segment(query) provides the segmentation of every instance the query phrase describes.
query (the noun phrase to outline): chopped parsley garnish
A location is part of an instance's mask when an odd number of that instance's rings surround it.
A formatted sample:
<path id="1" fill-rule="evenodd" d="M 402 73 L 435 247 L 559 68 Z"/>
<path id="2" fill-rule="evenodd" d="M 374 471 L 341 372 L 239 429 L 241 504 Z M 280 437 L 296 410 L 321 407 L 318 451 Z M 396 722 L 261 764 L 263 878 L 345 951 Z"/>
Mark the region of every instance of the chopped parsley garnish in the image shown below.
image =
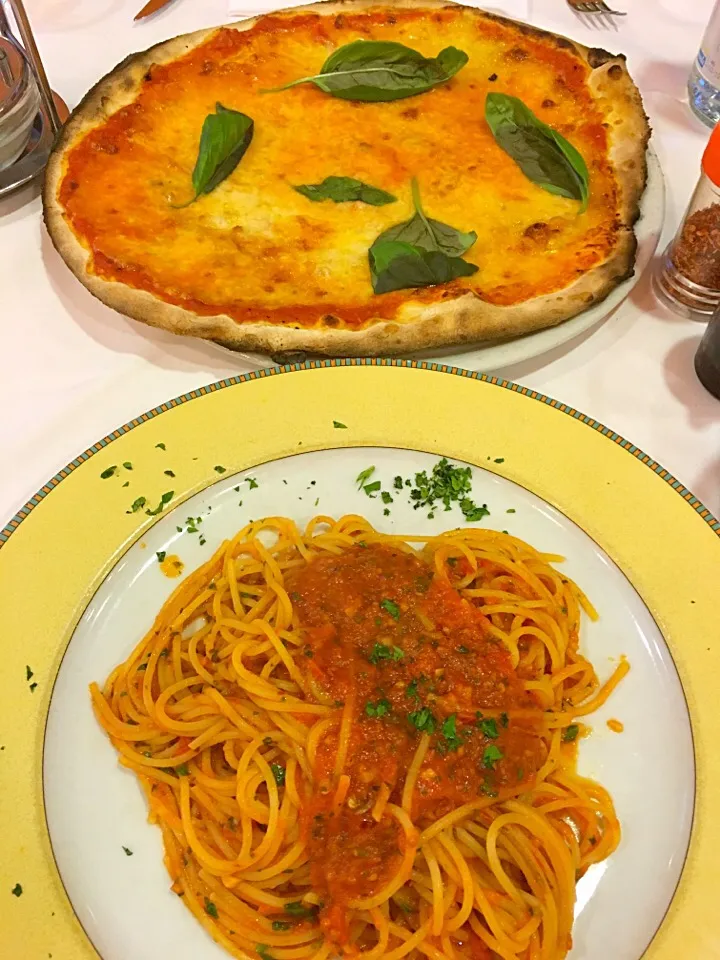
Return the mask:
<path id="1" fill-rule="evenodd" d="M 405 486 L 410 487 L 410 499 L 415 509 L 429 508 L 428 519 L 434 518 L 436 509 L 442 504 L 445 510 L 449 512 L 452 503 L 458 503 L 463 514 L 468 522 L 475 522 L 490 514 L 486 505 L 478 506 L 470 497 L 472 490 L 472 472 L 470 467 L 460 467 L 450 463 L 446 458 L 442 458 L 433 468 L 429 475 L 426 471 L 416 472 L 413 482 L 396 475 L 393 482 L 394 489 L 401 490 Z"/>
<path id="2" fill-rule="evenodd" d="M 188 517 L 185 522 L 186 524 L 186 532 L 194 534 L 195 533 L 199 533 L 199 525 L 203 522 L 201 517 Z"/>
<path id="3" fill-rule="evenodd" d="M 23 893 L 23 889 L 20 883 L 16 883 L 11 892 L 15 897 L 20 897 Z"/>
<path id="4" fill-rule="evenodd" d="M 515 508 L 510 508 L 506 510 L 506 513 L 511 514 L 517 513 Z"/>
<path id="5" fill-rule="evenodd" d="M 178 766 L 175 769 L 178 776 L 189 776 L 189 769 L 186 763 L 183 763 Z"/>
<path id="6" fill-rule="evenodd" d="M 221 474 L 226 472 L 226 468 L 224 466 L 220 465 L 216 465 L 215 464 L 214 469 L 217 473 Z"/>
<path id="7" fill-rule="evenodd" d="M 141 496 L 136 499 L 131 505 L 131 509 L 125 512 L 128 513 L 134 513 L 138 511 L 144 507 L 146 503 L 146 498 Z"/>
<path id="8" fill-rule="evenodd" d="M 364 486 L 366 482 L 375 471 L 375 466 L 371 466 L 360 472 L 356 479 L 357 486 L 359 490 Z"/>
<path id="9" fill-rule="evenodd" d="M 393 498 L 390 493 L 386 491 L 382 491 L 381 498 L 383 503 L 387 504 L 394 503 Z"/>
<path id="10" fill-rule="evenodd" d="M 385 597 L 380 603 L 380 607 L 388 613 L 391 617 L 397 621 L 400 617 L 400 608 L 395 602 Z"/>
<path id="11" fill-rule="evenodd" d="M 408 721 L 421 732 L 431 734 L 436 730 L 436 721 L 431 711 L 427 707 L 423 707 L 418 710 L 408 714 Z"/>
<path id="12" fill-rule="evenodd" d="M 34 682 L 30 684 L 29 689 L 31 693 L 34 692 L 37 687 L 38 683 Z"/>
<path id="13" fill-rule="evenodd" d="M 333 420 L 333 427 L 336 429 L 347 429 L 347 425 L 343 423 L 335 420 Z"/>
<path id="14" fill-rule="evenodd" d="M 408 685 L 406 689 L 406 696 L 410 698 L 419 700 L 420 696 L 418 692 L 418 679 L 414 678 Z"/>
<path id="15" fill-rule="evenodd" d="M 496 721 L 491 718 L 480 720 L 477 724 L 484 736 L 490 739 L 495 739 L 499 736 Z"/>
<path id="16" fill-rule="evenodd" d="M 256 950 L 257 954 L 264 960 L 273 960 L 272 956 L 269 952 L 269 947 L 264 944 L 256 944 Z"/>
<path id="17" fill-rule="evenodd" d="M 483 766 L 488 769 L 494 769 L 496 763 L 504 757 L 503 753 L 498 747 L 493 744 L 490 744 L 485 748 L 482 759 Z"/>
<path id="18" fill-rule="evenodd" d="M 209 898 L 205 897 L 204 902 L 205 909 L 206 913 L 215 919 L 218 919 L 218 911 L 216 906 Z"/>
<path id="19" fill-rule="evenodd" d="M 253 477 L 249 477 L 247 478 L 248 488 L 252 490 L 253 489 L 258 488 L 259 485 L 257 480 Z"/>
<path id="20" fill-rule="evenodd" d="M 379 661 L 386 660 L 391 660 L 398 663 L 404 656 L 404 651 L 400 648 L 396 646 L 389 646 L 376 641 L 368 658 L 371 664 L 377 665 Z"/>
<path id="21" fill-rule="evenodd" d="M 28 666 L 30 665 L 26 665 L 26 681 L 30 681 L 34 675 L 32 669 Z"/>
<path id="22" fill-rule="evenodd" d="M 171 478 L 175 478 L 175 474 L 172 470 L 168 469 L 169 470 L 164 470 L 163 473 L 167 476 Z"/>
<path id="23" fill-rule="evenodd" d="M 153 509 L 146 509 L 145 513 L 150 516 L 154 516 L 157 515 L 163 511 L 166 504 L 169 503 L 174 495 L 174 491 L 167 491 L 161 495 L 160 501 L 157 507 Z"/>
<path id="24" fill-rule="evenodd" d="M 274 920 L 272 923 L 272 930 L 276 932 L 286 931 L 292 929 L 292 923 L 288 921 Z"/>
<path id="25" fill-rule="evenodd" d="M 159 563 L 161 563 L 165 560 L 166 556 L 166 551 L 158 551 L 156 554 Z"/>
<path id="26" fill-rule="evenodd" d="M 112 465 L 101 472 L 100 476 L 103 480 L 111 477 L 117 472 L 117 465 Z"/>
<path id="27" fill-rule="evenodd" d="M 380 490 L 381 486 L 381 481 L 375 481 L 365 485 L 362 488 L 365 493 L 368 497 L 373 498 L 375 493 Z"/>
<path id="28" fill-rule="evenodd" d="M 467 522 L 476 522 L 491 514 L 486 504 L 478 506 L 471 500 L 467 498 L 463 498 L 460 502 L 460 508 Z"/>
<path id="29" fill-rule="evenodd" d="M 504 463 L 504 458 L 495 458 L 494 461 L 495 463 L 499 464 Z"/>
<path id="30" fill-rule="evenodd" d="M 492 798 L 498 796 L 497 791 L 493 787 L 491 781 L 486 777 L 484 781 L 480 787 L 481 792 L 485 795 Z"/>
<path id="31" fill-rule="evenodd" d="M 443 721 L 441 728 L 441 732 L 444 739 L 444 748 L 448 751 L 452 751 L 456 750 L 462 745 L 463 741 L 462 736 L 458 735 L 456 728 L 456 714 L 452 714 Z"/>
<path id="32" fill-rule="evenodd" d="M 471 652 L 470 648 L 464 645 L 460 645 L 455 648 L 456 652 L 463 655 L 467 655 Z"/>
<path id="33" fill-rule="evenodd" d="M 273 776 L 277 785 L 281 786 L 285 784 L 286 772 L 285 767 L 276 763 L 272 763 L 270 766 Z"/>
<path id="34" fill-rule="evenodd" d="M 165 443 L 161 443 L 163 442 L 155 444 L 156 448 L 163 450 L 163 451 L 166 450 L 166 446 Z"/>
<path id="35" fill-rule="evenodd" d="M 571 742 L 575 741 L 578 735 L 579 731 L 579 725 L 575 724 L 571 724 L 564 730 L 562 738 L 564 742 Z"/>
<path id="36" fill-rule="evenodd" d="M 367 716 L 375 718 L 381 718 L 391 711 L 391 705 L 389 701 L 385 699 L 379 699 L 375 705 L 370 701 L 367 702 L 365 706 L 365 712 Z"/>
<path id="37" fill-rule="evenodd" d="M 503 728 L 507 728 L 509 724 L 509 718 L 506 712 L 502 712 L 500 716 L 500 723 Z"/>
<path id="38" fill-rule="evenodd" d="M 307 906 L 298 901 L 286 903 L 284 910 L 285 913 L 294 917 L 307 918 L 313 917 L 318 912 L 318 907 L 313 905 Z"/>
<path id="39" fill-rule="evenodd" d="M 389 508 L 385 507 L 387 508 L 384 508 L 383 513 L 384 516 L 390 516 L 391 512 Z"/>
<path id="40" fill-rule="evenodd" d="M 129 847 L 123 846 L 122 847 L 122 848 L 126 856 L 128 856 L 128 857 L 133 855 L 133 851 L 128 848 Z"/>
<path id="41" fill-rule="evenodd" d="M 126 470 L 133 470 L 133 466 L 132 462 L 128 461 L 124 461 L 122 465 Z"/>

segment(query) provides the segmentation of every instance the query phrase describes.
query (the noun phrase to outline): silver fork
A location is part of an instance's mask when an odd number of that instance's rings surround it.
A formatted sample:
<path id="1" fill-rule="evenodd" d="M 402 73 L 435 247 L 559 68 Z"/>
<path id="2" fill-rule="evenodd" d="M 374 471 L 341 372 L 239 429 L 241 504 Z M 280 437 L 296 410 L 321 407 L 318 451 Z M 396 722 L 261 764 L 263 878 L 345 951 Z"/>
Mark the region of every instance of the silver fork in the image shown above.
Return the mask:
<path id="1" fill-rule="evenodd" d="M 601 14 L 613 16 L 625 16 L 627 12 L 613 10 L 607 6 L 604 0 L 566 0 L 572 9 L 579 13 L 591 15 Z"/>

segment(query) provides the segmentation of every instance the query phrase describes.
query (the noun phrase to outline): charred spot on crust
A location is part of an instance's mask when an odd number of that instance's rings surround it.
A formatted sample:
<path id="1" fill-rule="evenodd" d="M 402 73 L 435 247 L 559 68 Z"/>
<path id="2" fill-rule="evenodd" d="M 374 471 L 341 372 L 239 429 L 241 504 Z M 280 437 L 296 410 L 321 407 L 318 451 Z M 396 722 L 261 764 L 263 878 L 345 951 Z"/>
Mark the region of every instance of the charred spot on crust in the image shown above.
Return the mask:
<path id="1" fill-rule="evenodd" d="M 608 70 L 608 77 L 615 80 L 621 78 L 623 74 L 623 71 L 619 64 L 613 64 Z"/>
<path id="2" fill-rule="evenodd" d="M 307 359 L 308 355 L 305 351 L 282 351 L 271 355 L 272 362 L 282 365 L 297 363 L 303 363 Z"/>
<path id="3" fill-rule="evenodd" d="M 587 59 L 588 63 L 593 69 L 599 67 L 612 60 L 617 59 L 614 55 L 601 48 L 590 48 L 587 53 Z"/>
<path id="4" fill-rule="evenodd" d="M 321 317 L 321 324 L 328 327 L 337 327 L 340 323 L 340 319 L 330 313 Z"/>
<path id="5" fill-rule="evenodd" d="M 344 28 L 346 24 L 346 17 L 342 14 L 340 14 L 335 17 L 334 24 L 335 28 L 339 30 Z"/>
<path id="6" fill-rule="evenodd" d="M 215 66 L 211 60 L 207 59 L 203 61 L 202 67 L 200 71 L 201 75 L 208 75 L 214 72 Z"/>
<path id="7" fill-rule="evenodd" d="M 419 112 L 417 108 L 411 107 L 401 112 L 401 116 L 405 118 L 414 120 L 418 118 Z"/>
<path id="8" fill-rule="evenodd" d="M 545 99 L 544 101 L 543 99 L 541 106 L 544 108 L 548 109 L 552 108 L 556 106 L 556 104 L 553 100 L 549 99 Z"/>
<path id="9" fill-rule="evenodd" d="M 488 78 L 489 83 L 490 82 L 495 82 L 498 78 L 498 74 L 496 73 L 492 73 Z"/>
<path id="10" fill-rule="evenodd" d="M 504 55 L 504 59 L 516 62 L 521 62 L 527 59 L 529 55 L 528 52 L 520 47 L 515 47 L 509 51 Z"/>

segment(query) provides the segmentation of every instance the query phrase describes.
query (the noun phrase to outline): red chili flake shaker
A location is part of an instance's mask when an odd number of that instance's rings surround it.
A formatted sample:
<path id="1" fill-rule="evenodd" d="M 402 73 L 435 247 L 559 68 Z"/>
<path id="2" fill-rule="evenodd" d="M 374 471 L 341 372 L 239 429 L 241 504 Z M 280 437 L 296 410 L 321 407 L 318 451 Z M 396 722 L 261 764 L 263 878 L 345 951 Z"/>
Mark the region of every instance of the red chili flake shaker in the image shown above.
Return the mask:
<path id="1" fill-rule="evenodd" d="M 714 129 L 703 155 L 701 175 L 677 233 L 662 257 L 655 278 L 655 289 L 661 299 L 677 312 L 693 319 L 708 320 L 720 303 L 720 124 Z"/>

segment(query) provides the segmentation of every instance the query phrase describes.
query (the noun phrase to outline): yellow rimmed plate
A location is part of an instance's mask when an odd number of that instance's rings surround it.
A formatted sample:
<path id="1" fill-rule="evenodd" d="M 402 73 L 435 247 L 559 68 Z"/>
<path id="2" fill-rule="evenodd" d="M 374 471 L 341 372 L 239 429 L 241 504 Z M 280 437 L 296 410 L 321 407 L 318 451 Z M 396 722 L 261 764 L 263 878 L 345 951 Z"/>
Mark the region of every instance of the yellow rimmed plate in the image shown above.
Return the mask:
<path id="1" fill-rule="evenodd" d="M 321 495 L 308 477 L 316 474 L 335 513 L 347 494 L 348 510 L 363 509 L 376 522 L 396 523 L 407 532 L 412 513 L 384 519 L 378 505 L 358 501 L 352 478 L 369 454 L 388 477 L 445 456 L 474 465 L 479 493 L 487 493 L 492 525 L 530 538 L 527 516 L 544 517 L 548 538 L 553 525 L 578 541 L 576 564 L 585 549 L 616 571 L 617 594 L 597 599 L 602 614 L 614 604 L 632 609 L 635 590 L 648 617 L 647 633 L 659 627 L 677 668 L 691 717 L 697 770 L 692 838 L 680 885 L 668 913 L 646 954 L 652 960 L 720 957 L 712 900 L 717 880 L 712 798 L 720 793 L 720 763 L 711 752 L 720 732 L 715 689 L 720 676 L 716 610 L 720 523 L 671 476 L 631 444 L 576 411 L 516 385 L 458 370 L 406 363 L 343 361 L 266 371 L 211 385 L 147 413 L 93 446 L 48 483 L 1 532 L 0 566 L 5 628 L 0 694 L 0 917 L 7 957 L 79 960 L 98 956 L 69 902 L 54 860 L 54 853 L 86 930 L 97 911 L 79 895 L 77 881 L 70 878 L 74 842 L 82 862 L 80 838 L 59 835 L 58 794 L 85 804 L 98 767 L 83 741 L 58 736 L 61 697 L 85 710 L 86 701 L 67 700 L 87 658 L 80 654 L 102 605 L 130 591 L 119 577 L 130 563 L 156 577 L 147 604 L 167 586 L 152 555 L 165 544 L 185 550 L 188 512 L 211 505 L 233 531 L 256 511 L 276 510 L 279 496 L 288 516 L 312 514 Z M 628 794 L 650 816 L 662 792 L 650 788 L 650 766 Z M 80 877 L 89 890 L 122 870 L 123 861 L 98 859 L 95 876 Z M 647 891 L 640 887 L 626 910 L 601 918 L 604 924 L 621 925 L 621 914 L 636 911 Z M 619 958 L 580 941 L 572 959 Z M 266 499 L 252 500 L 249 475 L 268 477 Z M 643 685 L 628 688 L 638 707 L 636 729 L 643 729 Z M 116 958 L 95 929 L 91 935 L 104 960 Z M 185 557 L 190 566 L 201 560 L 197 534 Z M 681 842 L 673 854 L 679 874 L 686 845 Z M 171 490 L 173 494 L 158 516 L 147 516 Z M 692 759 L 681 769 L 692 794 Z M 237 514 L 221 513 L 221 498 L 235 507 Z M 640 759 L 641 749 L 614 748 Z M 121 898 L 114 906 L 122 924 L 124 904 Z M 48 836 L 46 802 L 55 833 Z M 629 581 L 626 601 L 618 578 Z M 52 723 L 46 723 L 54 687 Z M 100 630 L 95 645 L 112 635 Z"/>

